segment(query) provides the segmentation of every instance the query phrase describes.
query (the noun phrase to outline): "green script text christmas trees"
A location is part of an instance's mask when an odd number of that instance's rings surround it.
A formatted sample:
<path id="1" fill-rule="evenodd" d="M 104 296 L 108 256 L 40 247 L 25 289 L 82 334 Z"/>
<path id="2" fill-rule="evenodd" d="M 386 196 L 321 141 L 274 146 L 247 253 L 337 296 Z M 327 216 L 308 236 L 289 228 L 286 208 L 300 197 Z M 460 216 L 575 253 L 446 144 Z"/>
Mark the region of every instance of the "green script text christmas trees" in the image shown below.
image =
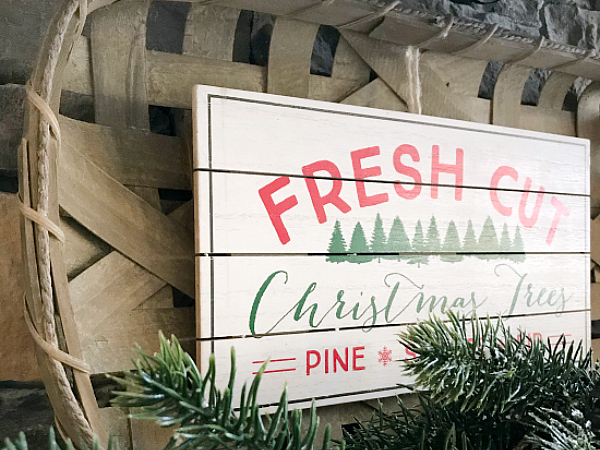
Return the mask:
<path id="1" fill-rule="evenodd" d="M 471 220 L 469 219 L 467 229 L 464 240 L 463 251 L 466 253 L 474 253 L 478 251 L 478 244 L 476 239 L 474 230 L 473 225 Z"/>
<path id="2" fill-rule="evenodd" d="M 427 232 L 426 241 L 426 248 L 428 252 L 435 253 L 439 252 L 441 250 L 441 246 L 439 234 L 436 221 L 434 215 L 430 220 L 430 224 Z"/>
<path id="3" fill-rule="evenodd" d="M 498 241 L 494 225 L 493 224 L 492 219 L 488 216 L 485 221 L 480 235 L 478 244 L 479 258 L 488 260 L 496 258 L 496 253 L 499 249 Z"/>
<path id="4" fill-rule="evenodd" d="M 519 228 L 517 227 L 515 232 L 515 236 L 514 240 L 512 244 L 512 250 L 511 259 L 516 262 L 521 262 L 525 260 L 524 245 L 521 236 Z"/>

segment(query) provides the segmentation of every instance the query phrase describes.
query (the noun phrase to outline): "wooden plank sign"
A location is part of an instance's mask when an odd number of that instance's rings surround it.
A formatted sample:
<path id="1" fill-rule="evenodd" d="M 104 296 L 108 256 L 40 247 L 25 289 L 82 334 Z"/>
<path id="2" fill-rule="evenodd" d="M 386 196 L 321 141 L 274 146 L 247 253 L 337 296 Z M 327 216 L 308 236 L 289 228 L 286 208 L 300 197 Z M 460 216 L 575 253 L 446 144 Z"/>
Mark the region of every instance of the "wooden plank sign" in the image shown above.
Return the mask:
<path id="1" fill-rule="evenodd" d="M 301 408 L 314 398 L 322 405 L 398 394 L 398 383 L 407 383 L 396 362 L 412 355 L 397 342 L 397 334 L 410 323 L 451 310 L 461 313 L 505 317 L 513 329 L 526 328 L 532 337 L 555 340 L 562 334 L 589 345 L 589 142 L 581 139 L 415 115 L 204 86 L 195 87 L 195 170 L 198 361 L 203 370 L 211 353 L 216 355 L 219 384 L 227 383 L 230 347 L 237 348 L 238 379 L 248 381 L 264 361 L 270 360 L 258 398 L 262 405 L 274 405 L 286 383 L 291 404 Z"/>

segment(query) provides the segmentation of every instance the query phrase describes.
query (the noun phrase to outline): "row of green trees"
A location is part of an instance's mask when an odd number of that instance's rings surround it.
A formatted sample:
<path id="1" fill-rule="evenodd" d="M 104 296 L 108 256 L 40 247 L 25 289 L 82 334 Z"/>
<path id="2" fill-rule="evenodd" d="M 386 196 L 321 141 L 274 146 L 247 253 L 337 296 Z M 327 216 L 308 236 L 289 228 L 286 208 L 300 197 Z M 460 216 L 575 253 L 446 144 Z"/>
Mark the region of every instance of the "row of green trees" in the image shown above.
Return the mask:
<path id="1" fill-rule="evenodd" d="M 334 263 L 348 262 L 359 264 L 382 259 L 405 261 L 411 264 L 427 264 L 431 254 L 440 253 L 440 259 L 445 262 L 459 262 L 466 256 L 472 256 L 486 260 L 502 258 L 518 262 L 525 261 L 524 245 L 518 225 L 515 230 L 512 240 L 505 222 L 499 240 L 491 216 L 486 218 L 478 240 L 471 220 L 469 219 L 464 239 L 460 239 L 455 222 L 451 220 L 448 225 L 443 242 L 440 237 L 436 219 L 432 216 L 425 236 L 420 219 L 416 225 L 414 235 L 411 242 L 400 218 L 396 216 L 388 234 L 385 233 L 382 220 L 378 212 L 370 243 L 368 243 L 364 230 L 360 222 L 355 225 L 349 245 L 347 245 L 342 231 L 340 222 L 336 221 L 328 248 L 327 261 Z"/>

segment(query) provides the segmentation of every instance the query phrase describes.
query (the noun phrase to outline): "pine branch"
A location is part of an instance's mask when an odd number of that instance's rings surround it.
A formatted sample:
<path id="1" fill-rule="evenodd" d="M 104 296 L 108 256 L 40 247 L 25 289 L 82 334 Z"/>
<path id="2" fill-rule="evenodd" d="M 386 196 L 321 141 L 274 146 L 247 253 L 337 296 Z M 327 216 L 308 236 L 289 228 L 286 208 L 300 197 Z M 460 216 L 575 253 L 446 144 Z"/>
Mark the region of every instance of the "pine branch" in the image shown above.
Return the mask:
<path id="1" fill-rule="evenodd" d="M 406 361 L 405 370 L 415 377 L 417 387 L 430 391 L 432 400 L 443 406 L 457 404 L 461 412 L 477 411 L 482 415 L 520 420 L 527 420 L 527 413 L 542 407 L 563 411 L 575 408 L 584 409 L 580 405 L 592 403 L 591 398 L 594 388 L 599 382 L 598 372 L 592 369 L 591 352 L 584 352 L 582 345 L 567 344 L 563 335 L 556 345 L 527 337 L 522 331 L 515 337 L 499 318 L 494 324 L 491 320 L 461 320 L 455 313 L 448 313 L 449 323 L 434 317 L 409 328 L 400 337 L 400 342 L 417 354 L 416 358 Z"/>
<path id="2" fill-rule="evenodd" d="M 214 357 L 210 359 L 206 376 L 202 376 L 192 358 L 183 350 L 175 337 L 169 341 L 160 333 L 160 352 L 151 357 L 140 351 L 141 358 L 135 362 L 136 370 L 126 373 L 123 378 L 113 378 L 127 390 L 117 392 L 112 402 L 116 407 L 141 408 L 141 412 L 130 415 L 135 419 L 155 420 L 162 427 L 178 426 L 166 449 L 172 450 L 232 448 L 245 448 L 249 450 L 307 450 L 313 448 L 319 422 L 314 405 L 311 410 L 308 431 L 303 435 L 301 431 L 302 413 L 299 409 L 288 413 L 287 391 L 283 390 L 277 410 L 272 416 L 261 416 L 257 399 L 258 388 L 266 365 L 261 368 L 248 389 L 242 386 L 239 410 L 234 410 L 233 395 L 236 372 L 235 365 L 235 354 L 232 348 L 230 377 L 227 388 L 221 392 L 215 385 L 216 371 Z M 328 426 L 322 446 L 324 450 L 329 448 L 329 430 Z"/>
<path id="3" fill-rule="evenodd" d="M 398 400 L 399 411 L 392 413 L 386 413 L 381 410 L 368 422 L 360 424 L 359 429 L 352 434 L 345 433 L 346 450 L 361 450 L 365 449 L 376 450 L 482 450 L 512 450 L 526 433 L 526 427 L 517 423 L 499 423 L 490 417 L 482 417 L 475 411 L 465 412 L 453 405 L 443 406 L 433 401 L 427 393 L 420 393 L 418 397 L 418 406 L 409 409 L 399 397 Z"/>
<path id="4" fill-rule="evenodd" d="M 447 323 L 434 317 L 408 328 L 399 341 L 418 356 L 406 362 L 405 370 L 416 379 L 416 387 L 421 390 L 418 407 L 409 409 L 399 400 L 399 411 L 392 414 L 381 412 L 368 423 L 361 424 L 357 432 L 346 436 L 348 450 L 370 449 L 375 450 L 405 449 L 410 450 L 531 450 L 599 450 L 596 433 L 590 425 L 599 418 L 600 377 L 597 368 L 592 367 L 590 352 L 584 352 L 581 345 L 567 344 L 563 336 L 556 345 L 529 339 L 523 332 L 514 337 L 501 320 L 460 319 L 456 314 L 449 314 Z M 565 417 L 561 412 L 575 411 L 572 418 Z"/>
<path id="5" fill-rule="evenodd" d="M 0 450 L 28 450 L 28 446 L 25 434 L 21 431 L 17 440 L 13 443 L 10 439 L 6 438 L 3 445 Z M 49 450 L 62 450 L 62 447 L 57 443 L 55 433 L 53 428 L 50 428 L 49 435 Z M 118 442 L 115 438 L 109 438 L 108 450 L 120 450 Z M 97 437 L 94 441 L 92 450 L 100 450 L 100 445 Z M 64 450 L 75 450 L 71 441 L 69 439 Z M 84 445 L 80 450 L 89 450 Z"/>
<path id="6" fill-rule="evenodd" d="M 538 414 L 531 414 L 532 418 L 537 422 L 538 426 L 535 432 L 525 440 L 539 446 L 539 450 L 600 450 L 600 442 L 591 429 L 591 423 L 585 420 L 583 414 L 577 410 L 573 411 L 570 418 L 559 412 L 544 409 Z"/>

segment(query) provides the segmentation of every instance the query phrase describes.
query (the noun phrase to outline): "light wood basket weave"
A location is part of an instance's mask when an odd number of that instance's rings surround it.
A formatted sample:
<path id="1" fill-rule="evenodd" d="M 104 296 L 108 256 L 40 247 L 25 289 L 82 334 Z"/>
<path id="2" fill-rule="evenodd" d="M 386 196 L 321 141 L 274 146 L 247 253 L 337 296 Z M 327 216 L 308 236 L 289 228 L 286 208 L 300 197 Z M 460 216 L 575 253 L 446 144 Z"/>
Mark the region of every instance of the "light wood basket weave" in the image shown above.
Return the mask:
<path id="1" fill-rule="evenodd" d="M 195 340 L 195 314 L 192 307 L 173 308 L 173 296 L 180 292 L 194 298 L 193 219 L 192 202 L 173 204 L 161 200 L 158 192 L 191 191 L 190 113 L 192 85 L 205 84 L 394 110 L 407 110 L 408 85 L 405 55 L 408 44 L 422 49 L 420 70 L 423 114 L 591 138 L 593 164 L 600 144 L 600 85 L 592 82 L 581 97 L 577 113 L 562 110 L 565 94 L 578 76 L 600 81 L 600 60 L 593 52 L 513 35 L 502 29 L 402 9 L 397 1 L 384 4 L 354 0 L 208 0 L 191 2 L 186 24 L 182 55 L 146 49 L 146 24 L 151 0 L 65 0 L 49 29 L 34 72 L 27 88 L 29 105 L 20 153 L 20 198 L 23 204 L 22 231 L 26 286 L 25 315 L 37 345 L 37 357 L 61 433 L 76 442 L 90 443 L 95 433 L 105 442 L 119 412 L 98 407 L 90 376 L 130 369 L 134 343 L 151 352 L 156 349 L 158 329 L 182 337 L 193 353 Z M 266 67 L 231 61 L 241 10 L 259 11 L 276 15 Z M 310 70 L 314 41 L 321 24 L 337 27 L 341 34 L 331 76 L 311 75 Z M 94 97 L 95 123 L 77 121 L 58 114 L 63 91 Z M 163 136 L 149 132 L 149 105 L 180 109 L 179 136 Z M 524 85 L 534 67 L 553 69 L 536 107 L 520 105 Z M 481 80 L 489 59 L 506 62 L 496 84 L 493 100 L 477 98 Z M 592 166 L 592 211 L 599 207 L 598 167 Z M 87 17 L 89 29 L 88 38 L 81 35 Z M 599 250 L 592 239 L 592 260 Z M 592 221 L 592 233 L 598 232 L 596 221 Z"/>

